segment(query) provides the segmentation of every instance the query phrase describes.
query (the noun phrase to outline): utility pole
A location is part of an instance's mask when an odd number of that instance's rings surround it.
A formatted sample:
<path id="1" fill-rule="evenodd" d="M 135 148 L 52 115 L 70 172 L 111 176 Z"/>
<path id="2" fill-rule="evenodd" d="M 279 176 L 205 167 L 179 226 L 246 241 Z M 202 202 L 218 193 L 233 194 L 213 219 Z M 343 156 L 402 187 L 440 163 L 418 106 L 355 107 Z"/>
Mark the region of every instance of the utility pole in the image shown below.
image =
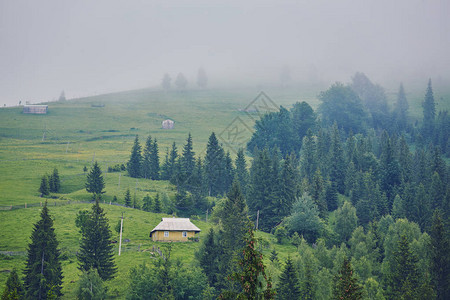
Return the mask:
<path id="1" fill-rule="evenodd" d="M 259 209 L 257 212 L 256 228 L 256 230 L 258 230 L 259 216 Z"/>
<path id="2" fill-rule="evenodd" d="M 121 253 L 121 249 L 122 237 L 123 221 L 123 213 L 122 211 L 121 223 L 120 230 L 119 245 L 119 252 L 118 254 L 120 257 Z"/>

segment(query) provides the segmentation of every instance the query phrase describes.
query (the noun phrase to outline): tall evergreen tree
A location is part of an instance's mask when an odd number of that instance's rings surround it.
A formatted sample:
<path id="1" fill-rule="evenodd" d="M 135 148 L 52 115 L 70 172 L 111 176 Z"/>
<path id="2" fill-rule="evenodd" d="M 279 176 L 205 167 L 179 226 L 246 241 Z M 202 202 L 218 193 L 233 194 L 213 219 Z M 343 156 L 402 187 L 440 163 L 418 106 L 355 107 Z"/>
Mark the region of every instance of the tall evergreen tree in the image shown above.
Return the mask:
<path id="1" fill-rule="evenodd" d="M 178 183 L 177 184 L 178 188 L 189 189 L 189 181 L 194 171 L 195 167 L 195 154 L 193 150 L 193 142 L 191 134 L 189 133 L 185 146 L 183 148 L 182 155 L 179 162 L 180 164 Z"/>
<path id="2" fill-rule="evenodd" d="M 398 95 L 397 96 L 397 100 L 395 104 L 394 113 L 398 129 L 401 131 L 407 129 L 408 113 L 409 106 L 405 93 L 404 88 L 402 83 L 401 82 L 399 89 Z"/>
<path id="3" fill-rule="evenodd" d="M 130 159 L 127 164 L 127 170 L 130 176 L 131 177 L 136 178 L 141 177 L 142 169 L 142 162 L 141 147 L 139 143 L 139 139 L 138 135 L 136 135 L 133 146 L 131 152 Z"/>
<path id="4" fill-rule="evenodd" d="M 235 177 L 237 181 L 240 185 L 243 193 L 246 197 L 247 195 L 248 188 L 247 186 L 249 182 L 249 174 L 247 169 L 247 165 L 245 157 L 243 148 L 240 148 L 237 153 L 237 156 L 235 162 L 236 169 L 235 172 Z"/>
<path id="5" fill-rule="evenodd" d="M 298 188 L 297 183 L 299 179 L 296 164 L 295 166 L 296 160 L 294 154 L 290 155 L 287 155 L 284 160 L 280 174 L 279 199 L 278 217 L 280 218 L 288 216 L 291 210 L 296 198 L 298 192 Z"/>
<path id="6" fill-rule="evenodd" d="M 234 175 L 235 171 L 231 157 L 230 153 L 231 152 L 227 151 L 224 158 L 224 174 L 222 191 L 225 193 L 228 192 L 231 186 L 234 179 Z"/>
<path id="7" fill-rule="evenodd" d="M 345 192 L 345 164 L 343 152 L 342 145 L 340 138 L 339 131 L 336 123 L 334 123 L 332 130 L 331 139 L 331 143 L 329 157 L 330 166 L 329 167 L 330 173 L 329 171 L 330 180 L 336 183 L 337 191 L 342 194 L 346 193 Z"/>
<path id="8" fill-rule="evenodd" d="M 215 233 L 213 228 L 210 228 L 199 250 L 196 254 L 198 260 L 201 268 L 202 268 L 208 279 L 208 283 L 212 286 L 216 286 L 218 279 L 220 276 L 219 272 L 221 272 L 219 268 L 221 256 L 221 248 L 216 238 Z"/>
<path id="9" fill-rule="evenodd" d="M 289 255 L 286 261 L 285 266 L 279 278 L 279 283 L 277 289 L 277 299 L 283 300 L 300 299 L 301 295 L 300 285 L 300 281 L 298 276 L 298 272 Z"/>
<path id="10" fill-rule="evenodd" d="M 24 292 L 22 284 L 17 273 L 16 269 L 13 269 L 7 279 L 6 283 L 1 299 L 4 300 L 18 300 L 23 299 L 24 295 Z"/>
<path id="11" fill-rule="evenodd" d="M 204 167 L 207 186 L 208 195 L 212 196 L 216 196 L 222 192 L 223 192 L 224 166 L 224 153 L 223 148 L 219 145 L 218 141 L 214 132 L 212 132 L 210 136 L 208 141 L 205 159 Z"/>
<path id="12" fill-rule="evenodd" d="M 150 212 L 153 210 L 153 202 L 151 197 L 150 197 L 148 193 L 143 199 L 143 205 L 142 209 L 145 211 Z"/>
<path id="13" fill-rule="evenodd" d="M 156 137 L 151 145 L 150 160 L 150 178 L 153 180 L 159 180 L 160 178 L 160 172 L 159 153 L 157 140 Z"/>
<path id="14" fill-rule="evenodd" d="M 131 195 L 130 190 L 128 187 L 125 193 L 124 200 L 124 202 L 126 207 L 131 207 Z"/>
<path id="15" fill-rule="evenodd" d="M 313 180 L 311 183 L 311 196 L 314 201 L 316 204 L 319 210 L 321 218 L 322 217 L 324 217 L 328 209 L 327 207 L 326 196 L 325 183 L 321 174 L 320 169 L 317 169 L 314 175 Z"/>
<path id="16" fill-rule="evenodd" d="M 100 198 L 101 196 L 104 192 L 103 190 L 105 185 L 101 170 L 97 162 L 96 160 L 93 166 L 87 176 L 87 180 L 85 184 L 86 191 L 93 194 L 93 199 Z"/>
<path id="17" fill-rule="evenodd" d="M 59 242 L 57 241 L 52 219 L 47 208 L 46 202 L 41 212 L 41 219 L 35 225 L 31 237 L 31 242 L 28 246 L 26 266 L 24 272 L 24 288 L 26 293 L 26 297 L 30 299 L 52 299 L 62 296 L 62 270 L 60 260 L 60 251 L 58 248 Z"/>
<path id="18" fill-rule="evenodd" d="M 300 154 L 300 173 L 302 178 L 307 178 L 309 183 L 313 182 L 313 177 L 318 167 L 317 165 L 316 150 L 316 144 L 312 135 L 312 131 L 309 129 L 307 134 L 303 139 L 302 146 Z"/>
<path id="19" fill-rule="evenodd" d="M 53 172 L 49 177 L 49 186 L 50 192 L 54 192 L 55 193 L 59 192 L 60 188 L 60 179 L 58 170 L 55 167 L 53 171 Z"/>
<path id="20" fill-rule="evenodd" d="M 113 253 L 114 245 L 110 242 L 112 235 L 106 216 L 97 199 L 87 220 L 86 221 L 85 229 L 81 240 L 80 249 L 77 255 L 79 262 L 79 269 L 83 271 L 88 271 L 91 269 L 96 269 L 102 280 L 108 280 L 114 278 L 117 271 L 117 268 L 114 261 L 114 255 Z"/>
<path id="21" fill-rule="evenodd" d="M 362 299 L 362 288 L 353 274 L 353 270 L 350 261 L 346 258 L 344 258 L 342 265 L 334 279 L 334 284 L 333 295 L 332 299 L 347 299 L 351 300 L 355 299 Z"/>
<path id="22" fill-rule="evenodd" d="M 393 200 L 395 196 L 395 189 L 400 183 L 400 172 L 398 162 L 396 158 L 394 146 L 391 140 L 386 131 L 384 131 L 382 137 L 384 141 L 381 151 L 380 163 L 381 175 L 381 185 L 387 196 L 389 201 L 389 211 L 392 207 Z"/>
<path id="23" fill-rule="evenodd" d="M 151 178 L 151 165 L 152 145 L 152 140 L 151 136 L 148 136 L 143 152 L 142 159 L 142 176 L 147 179 Z"/>
<path id="24" fill-rule="evenodd" d="M 48 177 L 49 176 L 45 175 L 41 178 L 41 182 L 40 186 L 39 191 L 41 194 L 41 196 L 46 196 L 50 194 L 50 190 L 49 186 Z"/>
<path id="25" fill-rule="evenodd" d="M 449 256 L 450 250 L 450 243 L 448 233 L 443 221 L 441 211 L 435 209 L 433 216 L 432 225 L 430 233 L 431 241 L 431 255 L 432 263 L 431 267 L 432 279 L 435 289 L 437 295 L 437 299 L 442 300 L 450 298 L 450 260 Z"/>
<path id="26" fill-rule="evenodd" d="M 432 137 L 434 132 L 434 126 L 436 111 L 436 106 L 433 94 L 431 79 L 429 79 L 428 85 L 424 101 L 422 105 L 423 109 L 423 118 L 422 133 L 423 137 L 427 139 L 427 140 L 431 140 Z"/>
<path id="27" fill-rule="evenodd" d="M 177 149 L 176 144 L 177 143 L 173 142 L 170 152 L 167 153 L 165 161 L 162 167 L 161 178 L 164 180 L 170 180 L 173 178 L 175 166 L 178 158 L 178 153 Z"/>
<path id="28" fill-rule="evenodd" d="M 161 203 L 159 193 L 155 196 L 153 210 L 154 213 L 158 213 L 162 212 Z"/>

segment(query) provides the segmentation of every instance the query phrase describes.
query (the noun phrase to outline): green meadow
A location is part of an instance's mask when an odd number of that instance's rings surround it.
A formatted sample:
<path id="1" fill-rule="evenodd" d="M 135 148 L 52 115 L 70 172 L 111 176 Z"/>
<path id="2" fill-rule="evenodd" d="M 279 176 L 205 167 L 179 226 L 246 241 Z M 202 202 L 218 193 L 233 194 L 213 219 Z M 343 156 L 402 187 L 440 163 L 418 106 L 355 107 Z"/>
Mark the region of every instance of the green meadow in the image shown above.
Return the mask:
<path id="1" fill-rule="evenodd" d="M 108 167 L 128 160 L 134 139 L 138 134 L 142 145 L 149 134 L 158 140 L 161 163 L 168 147 L 175 141 L 180 153 L 189 132 L 193 135 L 195 153 L 203 157 L 208 138 L 212 131 L 219 135 L 225 148 L 234 156 L 235 144 L 226 144 L 231 141 L 227 131 L 238 120 L 243 127 L 240 138 L 244 141 L 250 138 L 257 113 L 243 111 L 260 92 L 256 89 L 210 90 L 165 93 L 148 89 L 97 96 L 60 102 L 50 102 L 48 115 L 24 115 L 20 107 L 0 108 L 0 227 L 0 251 L 11 251 L 13 255 L 0 254 L 0 294 L 3 289 L 6 278 L 13 267 L 23 271 L 27 246 L 33 225 L 39 218 L 40 209 L 39 204 L 46 200 L 39 197 L 38 187 L 43 174 L 50 174 L 54 168 L 58 168 L 61 179 L 61 192 L 48 199 L 50 214 L 54 217 L 56 231 L 63 257 L 64 298 L 71 299 L 75 297 L 76 282 L 80 273 L 77 268 L 76 252 L 79 246 L 80 235 L 75 225 L 75 217 L 79 210 L 90 209 L 91 204 L 77 202 L 90 200 L 91 196 L 84 189 L 86 177 L 83 167 L 90 167 L 93 161 L 98 161 L 104 173 L 106 187 L 102 205 L 109 219 L 111 228 L 114 228 L 123 212 L 125 219 L 124 239 L 131 240 L 123 244 L 122 255 L 115 258 L 119 269 L 117 277 L 108 283 L 110 294 L 123 299 L 127 286 L 128 271 L 133 267 L 157 258 L 151 251 L 154 244 L 163 248 L 164 244 L 151 242 L 148 234 L 160 221 L 164 214 L 155 214 L 108 204 L 116 196 L 121 204 L 127 187 L 140 202 L 147 193 L 153 196 L 159 193 L 171 198 L 175 196 L 175 187 L 166 182 L 130 178 L 123 172 L 106 173 Z M 275 104 L 290 108 L 296 101 L 306 101 L 314 108 L 318 108 L 317 94 L 327 86 L 305 86 L 287 89 L 274 88 L 265 90 Z M 258 232 L 257 236 L 267 241 L 262 249 L 266 260 L 274 247 L 282 260 L 296 251 L 293 245 L 277 245 L 272 235 Z M 173 247 L 173 257 L 187 264 L 193 263 L 194 254 L 200 243 L 175 243 Z M 421 104 L 426 86 L 424 83 L 423 92 L 408 95 L 412 117 L 421 119 Z M 436 90 L 438 109 L 450 109 L 450 93 Z M 171 130 L 161 129 L 161 122 L 166 119 L 175 120 L 175 128 Z M 195 224 L 205 233 L 212 224 L 196 220 Z M 26 208 L 9 210 L 10 205 L 30 206 Z M 391 103 L 395 100 L 395 91 L 388 93 Z M 278 270 L 269 270 L 275 274 Z"/>

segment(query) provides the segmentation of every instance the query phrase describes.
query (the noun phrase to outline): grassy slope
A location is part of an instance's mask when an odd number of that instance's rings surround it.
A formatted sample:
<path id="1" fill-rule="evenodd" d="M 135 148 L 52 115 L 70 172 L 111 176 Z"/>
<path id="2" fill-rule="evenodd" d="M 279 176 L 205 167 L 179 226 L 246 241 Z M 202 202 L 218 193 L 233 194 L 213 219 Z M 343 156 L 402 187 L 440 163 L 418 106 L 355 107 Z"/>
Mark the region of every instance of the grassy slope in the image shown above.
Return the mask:
<path id="1" fill-rule="evenodd" d="M 211 131 L 222 132 L 238 116 L 251 128 L 254 121 L 238 109 L 246 107 L 254 98 L 258 90 L 212 91 L 195 91 L 183 93 L 165 93 L 147 90 L 140 90 L 49 104 L 49 115 L 23 115 L 20 108 L 0 109 L 0 206 L 42 202 L 37 193 L 41 176 L 57 166 L 62 180 L 61 200 L 51 201 L 88 200 L 89 196 L 83 188 L 85 177 L 81 168 L 90 165 L 93 159 L 98 160 L 104 169 L 112 164 L 126 162 L 135 136 L 139 134 L 142 143 L 149 134 L 158 139 L 162 159 L 167 148 L 175 141 L 180 151 L 189 131 L 194 137 L 194 150 L 198 153 L 203 153 Z M 125 212 L 126 220 L 124 238 L 131 239 L 121 257 L 117 257 L 119 276 L 109 284 L 112 290 L 116 289 L 121 297 L 126 288 L 125 280 L 129 269 L 138 264 L 152 259 L 148 251 L 136 252 L 141 243 L 141 250 L 153 246 L 147 234 L 159 221 L 163 215 L 150 213 L 114 206 L 104 205 L 112 227 L 116 224 L 121 212 Z M 56 231 L 62 250 L 69 257 L 63 263 L 65 298 L 73 298 L 76 284 L 70 283 L 77 280 L 79 274 L 74 253 L 77 249 L 80 236 L 73 223 L 78 209 L 88 209 L 90 204 L 73 204 L 49 208 L 55 219 Z M 25 251 L 33 224 L 39 219 L 39 207 L 9 211 L 0 211 L 0 251 Z M 135 189 L 139 200 L 147 193 L 153 195 L 157 192 L 167 193 L 169 197 L 174 196 L 173 187 L 166 182 L 155 182 L 148 180 L 137 180 L 121 175 L 119 188 L 119 173 L 105 174 L 106 186 L 105 200 L 109 202 L 115 194 L 121 202 L 126 188 Z M 276 103 L 288 107 L 297 101 L 306 101 L 316 109 L 318 103 L 316 97 L 321 88 L 310 87 L 301 89 L 279 90 L 265 90 Z M 14 267 L 23 269 L 25 256 L 17 256 L 10 259 L 0 256 L 0 293 L 9 271 Z M 189 263 L 199 244 L 195 243 L 175 244 L 173 255 Z M 276 245 L 273 236 L 263 233 L 257 233 L 272 244 L 264 253 L 267 260 L 272 247 L 276 247 L 281 261 L 296 249 L 289 245 Z M 420 119 L 420 104 L 424 95 L 417 93 L 409 96 L 412 115 Z M 175 120 L 175 130 L 160 130 L 161 121 L 167 118 Z M 450 108 L 449 94 L 438 95 L 437 99 L 444 99 L 438 108 Z M 212 225 L 197 221 L 198 225 L 204 232 Z M 42 135 L 45 128 L 47 138 L 42 142 Z M 104 107 L 90 107 L 103 102 Z M 244 136 L 249 137 L 252 132 L 246 132 Z"/>

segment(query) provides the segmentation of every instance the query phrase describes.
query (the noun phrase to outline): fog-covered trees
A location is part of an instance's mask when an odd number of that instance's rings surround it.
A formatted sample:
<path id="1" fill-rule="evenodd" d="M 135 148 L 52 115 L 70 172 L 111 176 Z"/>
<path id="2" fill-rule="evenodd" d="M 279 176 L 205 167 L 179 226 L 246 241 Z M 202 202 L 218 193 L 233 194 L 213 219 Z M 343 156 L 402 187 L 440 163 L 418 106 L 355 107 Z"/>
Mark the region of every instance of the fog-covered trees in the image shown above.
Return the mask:
<path id="1" fill-rule="evenodd" d="M 174 83 L 178 90 L 185 90 L 188 83 L 187 79 L 186 78 L 183 74 L 184 73 L 178 73 L 177 77 L 176 78 Z"/>
<path id="2" fill-rule="evenodd" d="M 207 87 L 208 83 L 208 79 L 205 70 L 203 68 L 199 68 L 197 76 L 197 85 L 201 88 L 203 89 Z"/>

